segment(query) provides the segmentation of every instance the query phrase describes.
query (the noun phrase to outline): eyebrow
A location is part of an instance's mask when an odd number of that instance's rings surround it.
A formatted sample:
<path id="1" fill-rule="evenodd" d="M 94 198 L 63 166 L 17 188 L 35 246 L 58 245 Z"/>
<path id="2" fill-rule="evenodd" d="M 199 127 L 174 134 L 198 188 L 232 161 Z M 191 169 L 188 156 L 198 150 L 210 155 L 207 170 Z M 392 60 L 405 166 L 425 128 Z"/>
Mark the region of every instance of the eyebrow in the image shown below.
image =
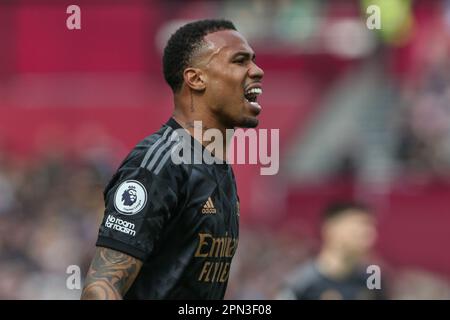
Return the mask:
<path id="1" fill-rule="evenodd" d="M 240 51 L 233 54 L 232 59 L 233 57 L 233 59 L 239 56 L 244 56 L 245 58 L 254 60 L 256 59 L 256 55 L 255 53 L 251 53 L 246 51 Z"/>

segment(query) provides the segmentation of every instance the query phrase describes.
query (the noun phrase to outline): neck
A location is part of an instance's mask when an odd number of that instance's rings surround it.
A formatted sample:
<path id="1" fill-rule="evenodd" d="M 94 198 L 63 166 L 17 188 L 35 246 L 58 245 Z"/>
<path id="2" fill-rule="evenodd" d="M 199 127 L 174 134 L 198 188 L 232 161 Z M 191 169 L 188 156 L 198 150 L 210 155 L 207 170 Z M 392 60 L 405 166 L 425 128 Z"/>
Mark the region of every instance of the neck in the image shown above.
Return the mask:
<path id="1" fill-rule="evenodd" d="M 192 137 L 202 143 L 204 147 L 216 157 L 226 162 L 227 148 L 231 139 L 231 137 L 226 136 L 226 127 L 222 124 L 211 114 L 205 112 L 208 108 L 196 105 L 196 106 L 191 105 L 189 106 L 184 105 L 175 98 L 175 109 L 172 116 L 185 130 L 187 130 Z M 205 140 L 205 131 L 211 129 L 216 129 L 220 131 L 223 138 L 222 142 L 220 141 L 209 140 Z"/>
<path id="2" fill-rule="evenodd" d="M 352 256 L 347 254 L 341 250 L 334 248 L 325 248 L 320 252 L 316 261 L 317 266 L 322 273 L 327 276 L 334 279 L 338 279 L 343 278 L 350 274 L 357 263 L 357 259 Z"/>

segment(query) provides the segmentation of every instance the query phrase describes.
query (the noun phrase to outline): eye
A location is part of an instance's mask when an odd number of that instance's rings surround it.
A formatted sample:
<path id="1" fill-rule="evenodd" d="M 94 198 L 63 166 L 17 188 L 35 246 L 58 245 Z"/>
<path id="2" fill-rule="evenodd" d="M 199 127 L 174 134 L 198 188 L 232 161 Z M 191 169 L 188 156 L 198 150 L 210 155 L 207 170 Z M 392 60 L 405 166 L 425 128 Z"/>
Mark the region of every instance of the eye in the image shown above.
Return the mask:
<path id="1" fill-rule="evenodd" d="M 246 62 L 246 58 L 244 57 L 239 57 L 233 60 L 235 61 L 232 62 L 239 64 L 244 64 Z"/>

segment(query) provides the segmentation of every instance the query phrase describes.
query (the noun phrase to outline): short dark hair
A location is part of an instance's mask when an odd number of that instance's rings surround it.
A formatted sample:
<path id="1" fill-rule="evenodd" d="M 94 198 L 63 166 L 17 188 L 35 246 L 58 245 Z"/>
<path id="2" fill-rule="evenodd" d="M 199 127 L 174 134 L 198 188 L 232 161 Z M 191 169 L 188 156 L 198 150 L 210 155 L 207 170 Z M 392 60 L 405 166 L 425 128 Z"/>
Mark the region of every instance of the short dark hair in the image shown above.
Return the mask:
<path id="1" fill-rule="evenodd" d="M 322 217 L 322 221 L 325 222 L 344 213 L 345 213 L 350 210 L 354 210 L 362 212 L 369 214 L 371 213 L 371 209 L 366 205 L 362 203 L 350 201 L 343 201 L 339 202 L 334 202 L 328 205 L 323 212 Z"/>
<path id="2" fill-rule="evenodd" d="M 190 65 L 193 53 L 204 44 L 204 36 L 210 33 L 222 30 L 236 30 L 236 29 L 232 22 L 225 20 L 201 20 L 189 23 L 181 27 L 170 37 L 164 50 L 163 59 L 163 71 L 165 79 L 174 92 L 180 91 L 183 81 L 183 70 Z"/>

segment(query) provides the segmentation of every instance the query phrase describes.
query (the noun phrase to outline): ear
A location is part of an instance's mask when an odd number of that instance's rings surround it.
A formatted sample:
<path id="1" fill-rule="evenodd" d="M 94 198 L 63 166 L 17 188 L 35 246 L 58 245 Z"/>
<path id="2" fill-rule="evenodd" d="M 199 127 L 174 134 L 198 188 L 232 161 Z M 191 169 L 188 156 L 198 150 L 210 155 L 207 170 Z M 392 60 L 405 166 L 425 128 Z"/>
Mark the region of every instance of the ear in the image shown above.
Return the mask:
<path id="1" fill-rule="evenodd" d="M 183 73 L 184 80 L 187 86 L 196 91 L 201 91 L 205 90 L 206 86 L 205 79 L 206 77 L 202 70 L 198 68 L 186 68 Z"/>

